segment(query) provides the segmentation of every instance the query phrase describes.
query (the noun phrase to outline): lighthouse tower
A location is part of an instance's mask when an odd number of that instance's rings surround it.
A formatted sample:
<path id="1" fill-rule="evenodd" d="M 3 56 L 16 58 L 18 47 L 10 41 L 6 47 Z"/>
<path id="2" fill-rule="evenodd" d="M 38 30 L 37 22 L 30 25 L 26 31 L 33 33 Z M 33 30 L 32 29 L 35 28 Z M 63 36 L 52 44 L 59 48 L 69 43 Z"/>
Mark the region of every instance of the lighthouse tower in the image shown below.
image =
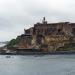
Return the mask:
<path id="1" fill-rule="evenodd" d="M 42 22 L 43 24 L 47 24 L 47 22 L 44 16 Z"/>

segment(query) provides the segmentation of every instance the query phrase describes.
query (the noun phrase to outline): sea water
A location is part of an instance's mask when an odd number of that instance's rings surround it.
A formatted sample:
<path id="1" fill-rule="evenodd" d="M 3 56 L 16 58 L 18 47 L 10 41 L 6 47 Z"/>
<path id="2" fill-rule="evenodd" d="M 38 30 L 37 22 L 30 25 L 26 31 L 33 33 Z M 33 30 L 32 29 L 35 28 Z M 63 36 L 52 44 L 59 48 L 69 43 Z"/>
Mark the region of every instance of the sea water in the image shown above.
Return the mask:
<path id="1" fill-rule="evenodd" d="M 9 55 L 0 55 L 0 75 L 75 75 L 75 55 L 46 55 L 42 56 L 38 55 L 34 56 L 36 55 L 28 55 L 24 56 L 18 55 L 13 55 L 8 58 L 6 57 Z"/>

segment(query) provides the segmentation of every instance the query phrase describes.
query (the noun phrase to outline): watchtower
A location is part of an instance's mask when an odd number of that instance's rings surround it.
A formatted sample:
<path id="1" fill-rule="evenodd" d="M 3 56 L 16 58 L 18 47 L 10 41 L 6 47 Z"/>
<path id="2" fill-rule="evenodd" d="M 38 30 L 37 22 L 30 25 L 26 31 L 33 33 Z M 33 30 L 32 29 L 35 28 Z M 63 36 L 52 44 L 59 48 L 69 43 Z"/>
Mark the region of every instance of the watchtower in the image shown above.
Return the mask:
<path id="1" fill-rule="evenodd" d="M 47 22 L 44 16 L 42 22 L 43 24 L 47 24 Z"/>

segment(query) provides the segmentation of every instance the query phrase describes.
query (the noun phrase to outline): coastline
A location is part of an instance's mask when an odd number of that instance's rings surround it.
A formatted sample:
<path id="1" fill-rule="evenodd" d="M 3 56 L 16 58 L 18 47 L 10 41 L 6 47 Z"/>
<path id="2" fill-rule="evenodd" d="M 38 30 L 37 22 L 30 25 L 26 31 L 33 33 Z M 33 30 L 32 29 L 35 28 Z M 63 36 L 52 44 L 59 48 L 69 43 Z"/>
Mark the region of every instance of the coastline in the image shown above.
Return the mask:
<path id="1" fill-rule="evenodd" d="M 16 53 L 0 53 L 0 55 L 40 55 L 38 56 L 43 55 L 72 55 L 73 54 L 74 56 L 75 52 L 75 51 L 57 51 L 55 52 L 28 52 Z"/>

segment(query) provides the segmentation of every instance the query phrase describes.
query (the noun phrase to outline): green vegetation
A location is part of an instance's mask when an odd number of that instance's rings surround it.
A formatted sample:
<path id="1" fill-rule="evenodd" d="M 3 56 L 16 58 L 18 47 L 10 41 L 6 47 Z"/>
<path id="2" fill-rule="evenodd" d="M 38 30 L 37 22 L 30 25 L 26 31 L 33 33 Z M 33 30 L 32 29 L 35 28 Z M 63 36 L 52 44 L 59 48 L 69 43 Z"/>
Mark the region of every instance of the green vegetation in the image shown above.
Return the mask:
<path id="1" fill-rule="evenodd" d="M 17 44 L 17 40 L 15 39 L 14 39 L 10 40 L 10 41 L 7 45 L 8 48 L 13 48 L 15 44 L 16 45 Z"/>
<path id="2" fill-rule="evenodd" d="M 68 43 L 70 44 L 65 44 L 64 46 L 57 49 L 57 51 L 74 51 L 75 49 L 75 43 Z"/>

